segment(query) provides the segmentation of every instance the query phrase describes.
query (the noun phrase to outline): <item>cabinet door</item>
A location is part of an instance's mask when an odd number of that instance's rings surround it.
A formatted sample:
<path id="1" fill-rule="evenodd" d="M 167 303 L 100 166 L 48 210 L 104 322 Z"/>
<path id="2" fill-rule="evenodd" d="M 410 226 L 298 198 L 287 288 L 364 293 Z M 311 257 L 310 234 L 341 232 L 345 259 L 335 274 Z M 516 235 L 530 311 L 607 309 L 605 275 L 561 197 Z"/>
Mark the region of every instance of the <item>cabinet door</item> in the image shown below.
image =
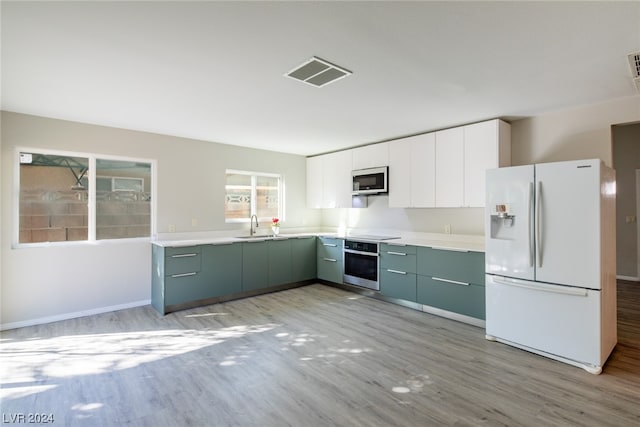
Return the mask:
<path id="1" fill-rule="evenodd" d="M 336 283 L 343 283 L 343 267 L 342 262 L 343 252 L 343 242 L 341 239 L 333 238 L 321 237 L 317 239 L 317 277 L 320 279 Z"/>
<path id="2" fill-rule="evenodd" d="M 190 272 L 188 273 L 179 273 L 167 276 L 165 279 L 165 306 L 190 302 L 208 298 L 209 296 L 208 284 L 204 276 L 201 272 Z"/>
<path id="3" fill-rule="evenodd" d="M 441 279 L 447 279 L 465 283 L 472 283 L 478 285 L 484 285 L 485 277 L 485 255 L 481 252 L 471 252 L 452 250 L 418 247 L 417 256 L 417 267 L 419 275 L 435 277 Z"/>
<path id="4" fill-rule="evenodd" d="M 232 243 L 234 244 L 216 245 L 204 245 L 202 251 L 203 260 L 202 265 L 202 271 L 206 278 L 209 289 L 209 293 L 208 297 L 213 297 L 224 296 L 242 292 L 242 243 Z"/>
<path id="5" fill-rule="evenodd" d="M 284 240 L 274 240 L 268 241 L 269 263 L 269 286 L 275 286 L 294 282 L 292 281 L 292 274 L 291 241 L 288 239 Z"/>
<path id="6" fill-rule="evenodd" d="M 323 200 L 322 204 L 324 208 L 351 208 L 352 188 L 351 166 L 352 162 L 352 150 L 346 150 L 338 152 L 332 153 L 322 156 L 323 187 Z"/>
<path id="7" fill-rule="evenodd" d="M 308 237 L 303 237 L 290 240 L 291 244 L 292 274 L 292 282 L 298 282 L 315 279 L 317 277 L 316 248 L 316 238 L 312 236 Z"/>
<path id="8" fill-rule="evenodd" d="M 307 208 L 323 208 L 323 170 L 322 165 L 323 161 L 322 156 L 318 156 L 314 157 L 306 158 L 306 186 Z"/>
<path id="9" fill-rule="evenodd" d="M 499 167 L 498 156 L 498 119 L 486 122 L 478 123 L 472 125 L 464 126 L 464 176 L 465 180 L 464 191 L 464 205 L 471 207 L 484 207 L 485 203 L 485 178 L 486 170 Z"/>
<path id="10" fill-rule="evenodd" d="M 243 243 L 242 266 L 243 270 L 242 283 L 242 290 L 247 291 L 269 287 L 268 279 L 269 275 L 268 248 L 267 241 L 252 241 Z"/>
<path id="11" fill-rule="evenodd" d="M 325 257 L 319 257 L 317 265 L 317 274 L 319 279 L 325 280 L 330 282 L 339 283 L 343 283 L 343 275 L 342 260 L 340 259 Z"/>
<path id="12" fill-rule="evenodd" d="M 353 159 L 352 166 L 353 170 L 372 168 L 385 166 L 389 166 L 389 143 L 383 143 L 373 144 L 353 149 Z"/>
<path id="13" fill-rule="evenodd" d="M 383 295 L 393 298 L 401 299 L 407 301 L 416 302 L 416 275 L 414 274 L 390 269 L 382 268 L 380 274 L 380 290 Z"/>
<path id="14" fill-rule="evenodd" d="M 436 181 L 436 156 L 435 133 L 430 133 L 416 136 L 412 143 L 411 157 L 410 161 L 411 179 L 411 207 L 420 208 L 435 207 Z"/>
<path id="15" fill-rule="evenodd" d="M 462 127 L 458 127 L 441 131 L 435 132 L 436 156 L 436 180 L 435 207 L 463 207 L 464 197 L 464 132 Z"/>
<path id="16" fill-rule="evenodd" d="M 389 145 L 389 192 L 388 201 L 389 207 L 398 207 L 400 208 L 411 207 L 412 171 L 412 142 L 413 138 L 405 138 L 405 139 L 394 141 Z"/>
<path id="17" fill-rule="evenodd" d="M 473 284 L 463 285 L 434 279 L 434 278 L 423 276 L 417 276 L 417 302 L 421 304 L 464 315 L 483 320 L 485 319 L 485 287 Z"/>

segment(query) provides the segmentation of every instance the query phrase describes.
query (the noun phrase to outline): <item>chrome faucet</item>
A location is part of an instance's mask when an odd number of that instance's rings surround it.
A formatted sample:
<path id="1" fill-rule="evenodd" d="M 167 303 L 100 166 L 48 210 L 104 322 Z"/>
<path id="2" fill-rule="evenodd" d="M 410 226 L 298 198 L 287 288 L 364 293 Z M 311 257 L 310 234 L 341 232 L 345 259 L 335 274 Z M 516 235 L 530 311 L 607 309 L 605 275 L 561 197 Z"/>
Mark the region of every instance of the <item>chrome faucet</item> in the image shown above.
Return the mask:
<path id="1" fill-rule="evenodd" d="M 253 236 L 256 230 L 253 227 L 253 220 L 255 216 L 255 225 L 257 229 L 259 226 L 257 215 L 255 215 L 255 214 L 250 217 L 250 235 Z"/>

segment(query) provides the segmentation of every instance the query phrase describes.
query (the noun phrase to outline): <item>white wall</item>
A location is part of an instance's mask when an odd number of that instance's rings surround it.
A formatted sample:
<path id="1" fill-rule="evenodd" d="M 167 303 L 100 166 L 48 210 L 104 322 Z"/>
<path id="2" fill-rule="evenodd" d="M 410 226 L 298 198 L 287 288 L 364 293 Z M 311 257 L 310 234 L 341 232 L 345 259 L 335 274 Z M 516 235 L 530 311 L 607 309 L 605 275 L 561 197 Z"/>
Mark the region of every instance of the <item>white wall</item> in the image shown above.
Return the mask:
<path id="1" fill-rule="evenodd" d="M 177 232 L 231 231 L 236 230 L 242 233 L 247 226 L 224 223 L 224 172 L 228 168 L 284 174 L 287 191 L 287 219 L 282 228 L 320 226 L 321 212 L 306 209 L 306 159 L 301 156 L 251 149 L 155 134 L 57 120 L 6 112 L 1 113 L 1 237 L 1 305 L 0 322 L 4 328 L 60 318 L 71 315 L 146 303 L 150 298 L 151 266 L 151 248 L 148 241 L 104 242 L 92 244 L 11 249 L 14 203 L 12 199 L 15 147 L 46 148 L 58 150 L 157 159 L 157 221 L 159 234 L 168 232 L 170 224 L 175 224 Z M 197 219 L 199 226 L 191 227 L 192 219 Z"/>
<path id="2" fill-rule="evenodd" d="M 640 96 L 632 96 L 603 103 L 579 107 L 519 120 L 512 122 L 512 165 L 520 165 L 536 163 L 594 158 L 601 158 L 608 166 L 612 166 L 611 125 L 640 121 Z"/>

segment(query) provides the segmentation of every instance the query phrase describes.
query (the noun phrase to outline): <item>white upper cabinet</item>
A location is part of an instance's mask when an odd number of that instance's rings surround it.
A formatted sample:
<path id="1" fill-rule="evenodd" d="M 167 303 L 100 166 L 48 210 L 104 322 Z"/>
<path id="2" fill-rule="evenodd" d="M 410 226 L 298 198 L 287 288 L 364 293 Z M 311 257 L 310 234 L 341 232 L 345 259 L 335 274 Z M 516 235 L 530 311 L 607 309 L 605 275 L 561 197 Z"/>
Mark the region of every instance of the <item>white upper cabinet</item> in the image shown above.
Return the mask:
<path id="1" fill-rule="evenodd" d="M 338 152 L 307 158 L 307 208 L 350 208 L 352 201 L 351 189 L 352 185 L 351 171 L 352 165 L 352 150 L 346 150 Z"/>
<path id="2" fill-rule="evenodd" d="M 429 133 L 405 138 L 391 142 L 389 146 L 389 207 L 435 207 L 435 133 Z"/>
<path id="3" fill-rule="evenodd" d="M 361 147 L 313 157 L 307 159 L 307 207 L 312 208 L 350 208 L 352 204 L 352 170 L 389 166 L 389 207 L 404 208 L 457 207 L 483 207 L 485 203 L 485 170 L 511 165 L 511 132 L 509 123 L 497 119 L 488 121 Z"/>
<path id="4" fill-rule="evenodd" d="M 436 160 L 435 173 L 435 180 L 436 184 L 435 195 L 435 207 L 462 207 L 464 202 L 464 132 L 463 127 L 458 127 L 435 132 L 435 156 Z"/>
<path id="5" fill-rule="evenodd" d="M 358 147 L 353 149 L 353 170 L 365 169 L 385 166 L 389 166 L 389 142 L 381 143 Z"/>
<path id="6" fill-rule="evenodd" d="M 510 165 L 511 152 L 510 133 L 510 125 L 503 121 L 498 119 L 464 126 L 464 207 L 485 207 L 485 180 L 486 170 Z"/>
<path id="7" fill-rule="evenodd" d="M 324 194 L 324 205 L 328 208 L 352 208 L 352 168 L 352 150 L 345 150 L 324 155 L 323 173 L 325 177 Z"/>

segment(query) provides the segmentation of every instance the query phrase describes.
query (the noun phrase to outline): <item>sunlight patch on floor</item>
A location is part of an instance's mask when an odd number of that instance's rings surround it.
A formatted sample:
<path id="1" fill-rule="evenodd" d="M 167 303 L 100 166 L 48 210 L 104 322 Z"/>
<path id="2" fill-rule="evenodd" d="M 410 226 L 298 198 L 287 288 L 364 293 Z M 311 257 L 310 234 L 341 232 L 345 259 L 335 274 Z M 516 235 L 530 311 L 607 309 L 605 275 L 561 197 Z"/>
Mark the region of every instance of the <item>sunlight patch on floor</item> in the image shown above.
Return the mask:
<path id="1" fill-rule="evenodd" d="M 130 368 L 165 358 L 183 354 L 250 334 L 267 332 L 281 325 L 264 323 L 263 325 L 242 325 L 210 330 L 164 330 L 64 336 L 44 339 L 22 340 L 2 343 L 0 359 L 0 377 L 4 379 L 5 384 L 12 382 L 35 382 L 47 377 L 56 377 L 60 378 L 103 373 Z"/>

